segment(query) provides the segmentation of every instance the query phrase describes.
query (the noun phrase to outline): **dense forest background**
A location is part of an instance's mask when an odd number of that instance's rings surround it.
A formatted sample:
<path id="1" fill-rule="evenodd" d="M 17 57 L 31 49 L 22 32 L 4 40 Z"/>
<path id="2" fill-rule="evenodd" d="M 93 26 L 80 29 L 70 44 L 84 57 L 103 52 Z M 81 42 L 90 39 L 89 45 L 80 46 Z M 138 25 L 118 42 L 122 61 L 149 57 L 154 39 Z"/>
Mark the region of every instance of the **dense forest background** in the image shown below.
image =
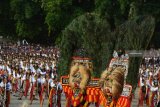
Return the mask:
<path id="1" fill-rule="evenodd" d="M 119 25 L 132 18 L 136 17 L 140 15 L 151 15 L 155 17 L 156 19 L 156 31 L 157 31 L 152 41 L 157 43 L 152 44 L 156 48 L 160 46 L 160 42 L 156 42 L 160 40 L 157 33 L 159 33 L 160 26 L 159 22 L 160 18 L 160 1 L 158 0 L 111 0 L 113 1 L 107 0 L 0 0 L 0 35 L 7 35 L 12 37 L 15 38 L 23 39 L 24 38 L 32 42 L 46 43 L 46 40 L 48 44 L 49 43 L 54 44 L 60 40 L 61 39 L 62 31 L 76 18 L 86 13 L 94 13 L 98 14 L 102 17 L 100 18 L 104 18 L 109 22 L 112 31 Z"/>
<path id="2" fill-rule="evenodd" d="M 73 56 L 76 49 L 81 49 L 88 50 L 82 54 L 93 58 L 94 68 L 94 75 L 97 76 L 105 69 L 112 55 L 113 50 L 116 49 L 122 48 L 126 50 L 144 50 L 150 48 L 160 48 L 160 1 L 158 0 L 0 0 L 0 35 L 14 39 L 25 39 L 30 42 L 37 43 L 53 45 L 57 45 L 61 50 L 61 58 L 59 62 L 59 69 L 60 75 L 68 73 L 70 62 L 71 56 Z M 128 77 L 127 82 L 134 85 L 137 83 L 137 78 L 135 81 L 135 77 L 138 73 L 139 64 L 141 63 L 141 57 L 134 57 L 130 59 L 130 64 Z"/>

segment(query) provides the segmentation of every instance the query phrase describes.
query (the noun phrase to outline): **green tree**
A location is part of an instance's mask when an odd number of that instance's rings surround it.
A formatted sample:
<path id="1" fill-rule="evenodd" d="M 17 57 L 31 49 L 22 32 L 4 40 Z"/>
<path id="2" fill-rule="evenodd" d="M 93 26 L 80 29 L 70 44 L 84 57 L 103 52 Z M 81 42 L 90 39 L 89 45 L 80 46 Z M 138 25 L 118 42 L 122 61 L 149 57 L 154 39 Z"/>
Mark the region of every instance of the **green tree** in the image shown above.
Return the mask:
<path id="1" fill-rule="evenodd" d="M 11 17 L 10 6 L 9 7 L 10 0 L 0 0 L 0 35 L 7 36 L 5 35 L 10 36 L 11 36 L 15 34 L 14 22 Z"/>
<path id="2" fill-rule="evenodd" d="M 96 6 L 95 11 L 100 14 L 102 18 L 104 18 L 110 23 L 111 29 L 113 32 L 116 28 L 116 27 L 123 23 L 124 21 L 128 20 L 128 16 L 130 7 L 130 3 L 133 1 L 129 0 L 96 0 L 95 3 Z"/>
<path id="3" fill-rule="evenodd" d="M 67 18 L 68 20 L 67 16 L 69 16 L 68 13 L 70 6 L 71 8 L 72 1 L 70 0 L 53 0 L 55 1 L 51 0 L 42 0 L 42 7 L 44 10 L 46 14 L 45 21 L 45 22 L 48 26 L 48 32 L 50 36 L 52 30 L 54 33 L 55 31 L 63 28 L 66 23 L 67 20 L 68 22 Z"/>
<path id="4" fill-rule="evenodd" d="M 136 18 L 135 18 L 132 20 L 128 21 L 121 25 L 117 31 L 118 37 L 116 38 L 119 38 L 116 45 L 118 46 L 116 47 L 122 47 L 127 50 L 135 50 L 137 51 L 146 50 L 150 42 L 154 32 L 155 28 L 155 19 L 153 17 L 149 16 L 141 16 Z M 143 56 L 130 56 L 129 63 L 129 67 L 127 79 L 127 83 L 132 84 L 133 87 L 135 88 L 138 82 L 138 77 L 139 69 L 142 57 Z M 137 77 L 137 79 L 134 78 Z"/>
<path id="5" fill-rule="evenodd" d="M 80 15 L 85 14 L 83 13 L 91 11 L 94 6 L 94 1 L 92 0 L 86 1 L 84 2 L 83 0 L 79 1 L 67 0 L 42 0 L 42 8 L 44 9 L 46 17 L 45 18 L 45 22 L 48 26 L 48 35 L 51 36 L 55 36 L 54 39 L 55 40 L 59 42 L 60 37 L 62 32 L 72 20 Z"/>
<path id="6" fill-rule="evenodd" d="M 70 66 L 71 56 L 73 56 L 75 48 L 76 49 L 83 48 L 88 51 L 87 52 L 88 56 L 93 58 L 94 67 L 95 67 L 94 71 L 94 75 L 99 76 L 102 70 L 106 68 L 102 68 L 102 58 L 103 52 L 105 53 L 107 52 L 102 51 L 104 45 L 106 47 L 105 42 L 110 41 L 111 33 L 109 24 L 104 20 L 100 18 L 98 14 L 92 13 L 87 13 L 83 15 L 78 17 L 72 21 L 72 22 L 63 32 L 61 43 L 59 46 L 60 46 L 61 52 L 61 58 L 59 64 L 59 66 L 61 74 L 66 74 L 66 71 L 68 71 Z M 107 55 L 104 57 L 108 57 Z"/>
<path id="7" fill-rule="evenodd" d="M 20 38 L 32 38 L 32 40 L 35 36 L 39 36 L 42 32 L 42 28 L 44 33 L 45 29 L 45 27 L 43 30 L 44 25 L 43 24 L 43 15 L 40 14 L 43 14 L 43 10 L 42 12 L 40 3 L 34 1 L 22 0 L 11 0 L 10 3 L 11 10 L 12 14 L 12 18 L 14 19 L 15 23 L 15 27 L 17 36 Z"/>

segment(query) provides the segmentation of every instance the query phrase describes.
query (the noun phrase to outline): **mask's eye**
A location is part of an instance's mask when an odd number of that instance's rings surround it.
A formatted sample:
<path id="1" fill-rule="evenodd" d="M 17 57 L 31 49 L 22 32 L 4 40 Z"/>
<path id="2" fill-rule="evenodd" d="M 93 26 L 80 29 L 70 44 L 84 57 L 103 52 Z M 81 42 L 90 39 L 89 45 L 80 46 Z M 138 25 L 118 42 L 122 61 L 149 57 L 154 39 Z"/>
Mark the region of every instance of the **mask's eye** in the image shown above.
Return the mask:
<path id="1" fill-rule="evenodd" d="M 109 78 L 104 79 L 107 81 L 109 81 Z"/>

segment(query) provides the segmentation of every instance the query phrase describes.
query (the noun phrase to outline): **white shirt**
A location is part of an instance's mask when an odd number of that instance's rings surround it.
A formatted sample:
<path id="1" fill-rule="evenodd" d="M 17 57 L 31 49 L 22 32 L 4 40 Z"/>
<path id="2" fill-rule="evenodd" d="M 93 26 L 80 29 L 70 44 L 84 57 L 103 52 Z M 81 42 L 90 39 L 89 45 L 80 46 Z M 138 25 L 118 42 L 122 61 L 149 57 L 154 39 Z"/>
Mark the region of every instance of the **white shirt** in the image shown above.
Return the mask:
<path id="1" fill-rule="evenodd" d="M 140 86 L 144 86 L 144 83 L 142 81 L 142 77 L 140 77 Z"/>
<path id="2" fill-rule="evenodd" d="M 22 78 L 22 80 L 26 80 L 26 75 L 23 75 Z"/>
<path id="3" fill-rule="evenodd" d="M 54 74 L 52 72 L 51 74 L 51 78 L 54 78 Z"/>
<path id="4" fill-rule="evenodd" d="M 6 89 L 9 90 L 13 89 L 12 88 L 12 86 L 10 82 L 9 81 L 6 85 Z"/>
<path id="5" fill-rule="evenodd" d="M 116 58 L 118 58 L 118 54 L 115 50 L 113 53 L 113 57 Z"/>
<path id="6" fill-rule="evenodd" d="M 44 84 L 46 81 L 44 77 L 40 78 L 38 78 L 37 81 L 39 83 Z"/>
<path id="7" fill-rule="evenodd" d="M 17 75 L 18 80 L 21 76 L 20 74 L 17 74 Z"/>
<path id="8" fill-rule="evenodd" d="M 56 87 L 56 84 L 52 81 L 51 83 L 50 81 L 50 86 L 52 87 Z"/>
<path id="9" fill-rule="evenodd" d="M 150 90 L 153 92 L 158 90 L 158 87 L 153 87 L 151 86 Z"/>
<path id="10" fill-rule="evenodd" d="M 39 83 L 41 83 L 41 78 L 38 78 L 37 81 Z"/>
<path id="11" fill-rule="evenodd" d="M 41 78 L 41 84 L 44 84 L 46 82 L 45 78 Z"/>
<path id="12" fill-rule="evenodd" d="M 37 70 L 37 73 L 40 73 L 41 71 L 39 67 Z"/>
<path id="13" fill-rule="evenodd" d="M 148 74 L 151 76 L 154 74 L 151 72 Z"/>
<path id="14" fill-rule="evenodd" d="M 52 82 L 54 81 L 50 78 L 48 81 L 48 85 Z"/>
<path id="15" fill-rule="evenodd" d="M 16 78 L 16 75 L 14 70 L 13 73 L 13 77 Z"/>
<path id="16" fill-rule="evenodd" d="M 5 85 L 3 82 L 3 81 L 0 83 L 0 87 L 4 87 Z"/>
<path id="17" fill-rule="evenodd" d="M 62 86 L 60 82 L 58 82 L 57 87 L 57 91 L 58 89 L 62 90 Z"/>
<path id="18" fill-rule="evenodd" d="M 31 82 L 34 83 L 36 82 L 36 80 L 33 74 L 31 77 Z"/>

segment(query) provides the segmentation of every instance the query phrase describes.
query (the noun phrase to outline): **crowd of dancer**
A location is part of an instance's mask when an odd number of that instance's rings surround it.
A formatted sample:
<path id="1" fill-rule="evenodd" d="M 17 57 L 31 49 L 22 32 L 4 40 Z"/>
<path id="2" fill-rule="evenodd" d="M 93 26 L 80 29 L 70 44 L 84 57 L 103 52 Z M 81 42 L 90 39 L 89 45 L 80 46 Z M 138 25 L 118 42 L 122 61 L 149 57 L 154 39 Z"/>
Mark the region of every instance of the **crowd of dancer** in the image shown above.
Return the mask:
<path id="1" fill-rule="evenodd" d="M 139 82 L 140 91 L 139 96 L 139 101 L 138 106 L 141 107 L 160 107 L 160 58 L 158 57 L 146 57 L 144 58 L 143 58 L 141 66 L 139 70 L 139 77 L 140 81 Z"/>
<path id="2" fill-rule="evenodd" d="M 61 106 L 60 101 L 62 91 L 62 87 L 58 79 L 59 78 L 57 73 L 57 62 L 59 58 L 59 52 L 58 48 L 52 47 L 43 47 L 39 45 L 22 44 L 18 43 L 14 44 L 15 43 L 2 43 L 0 49 L 0 106 L 6 105 L 4 106 L 9 107 L 11 94 L 18 97 L 18 100 L 22 100 L 23 97 L 28 98 L 27 96 L 29 96 L 30 104 L 32 104 L 33 100 L 39 99 L 41 107 L 43 106 L 43 102 L 46 97 L 49 101 L 48 105 L 49 107 L 53 107 L 53 104 L 55 104 L 59 107 Z"/>
<path id="3" fill-rule="evenodd" d="M 57 63 L 60 55 L 59 49 L 55 47 L 50 46 L 48 47 L 44 47 L 40 45 L 29 44 L 27 43 L 22 43 L 22 45 L 19 41 L 18 43 L 6 43 L 0 44 L 0 106 L 4 106 L 9 107 L 10 101 L 10 95 L 17 96 L 18 100 L 22 100 L 24 96 L 24 98 L 29 98 L 31 105 L 33 102 L 33 100 L 39 100 L 40 104 L 40 107 L 43 107 L 43 102 L 46 97 L 49 101 L 48 106 L 51 107 L 56 106 L 61 107 L 61 100 L 62 86 L 58 79 Z M 159 107 L 160 97 L 160 58 L 158 57 L 152 57 L 145 56 L 145 58 L 143 58 L 142 63 L 139 70 L 139 84 L 140 90 L 138 107 L 143 107 L 144 103 L 149 107 L 154 107 L 158 106 Z M 115 58 L 116 54 L 114 54 Z"/>

